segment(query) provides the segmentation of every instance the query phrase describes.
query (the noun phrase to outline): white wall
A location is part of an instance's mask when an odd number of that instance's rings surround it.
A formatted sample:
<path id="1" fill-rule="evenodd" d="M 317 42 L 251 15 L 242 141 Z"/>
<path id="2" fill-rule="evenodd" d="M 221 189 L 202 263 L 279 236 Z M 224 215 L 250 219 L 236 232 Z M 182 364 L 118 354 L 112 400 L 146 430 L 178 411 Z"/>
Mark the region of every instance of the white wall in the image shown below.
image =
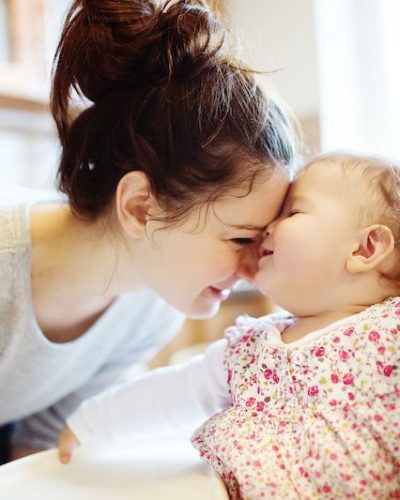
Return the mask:
<path id="1" fill-rule="evenodd" d="M 400 158 L 400 143 L 399 139 L 400 119 L 400 63 L 398 51 L 400 44 L 400 1 L 394 0 L 315 0 L 315 9 L 318 44 L 318 55 L 321 95 L 321 114 L 322 145 L 323 149 L 353 149 Z"/>
<path id="2" fill-rule="evenodd" d="M 258 69 L 271 71 L 280 70 L 271 76 L 272 83 L 279 93 L 288 103 L 297 116 L 301 119 L 307 119 L 318 114 L 319 102 L 318 95 L 317 68 L 313 11 L 313 0 L 225 0 L 224 13 L 234 30 L 238 32 L 240 37 L 243 48 L 242 57 Z"/>
<path id="3" fill-rule="evenodd" d="M 8 40 L 7 17 L 7 7 L 4 1 L 0 1 L 0 61 L 9 61 L 9 46 Z"/>
<path id="4" fill-rule="evenodd" d="M 72 0 L 43 0 L 44 12 L 44 27 L 45 37 L 46 61 L 49 74 L 54 55 L 60 36 L 61 28 L 64 20 L 69 8 L 72 4 Z"/>
<path id="5" fill-rule="evenodd" d="M 49 114 L 45 112 L 19 109 L 0 108 L 0 149 L 1 153 L 0 172 L 0 186 L 22 185 L 37 188 L 51 189 L 54 185 L 54 180 L 60 152 L 59 144 L 56 136 L 54 124 Z M 32 68 L 22 66 L 8 67 L 0 65 L 0 82 L 1 90 L 4 94 L 20 96 L 45 102 L 49 99 L 51 65 L 61 28 L 61 23 L 72 0 L 44 0 L 44 17 L 42 21 L 45 40 L 44 46 L 46 53 L 42 55 L 46 62 L 46 75 L 40 75 L 40 81 L 32 72 Z"/>

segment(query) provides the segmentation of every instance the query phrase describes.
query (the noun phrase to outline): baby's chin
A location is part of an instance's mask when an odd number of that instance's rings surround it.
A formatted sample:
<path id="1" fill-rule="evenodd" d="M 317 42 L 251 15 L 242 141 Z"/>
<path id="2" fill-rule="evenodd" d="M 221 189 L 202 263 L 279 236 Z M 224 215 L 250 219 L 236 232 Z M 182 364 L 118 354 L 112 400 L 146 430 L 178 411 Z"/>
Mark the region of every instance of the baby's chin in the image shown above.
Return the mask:
<path id="1" fill-rule="evenodd" d="M 259 288 L 255 282 L 254 284 L 258 289 L 268 300 L 271 304 L 272 312 L 284 311 L 288 313 L 297 317 L 305 316 L 304 312 L 305 308 L 299 307 L 299 304 L 295 304 L 285 296 L 280 295 L 264 286 Z"/>
<path id="2" fill-rule="evenodd" d="M 221 304 L 220 302 L 216 301 L 212 303 L 202 303 L 199 301 L 200 303 L 196 302 L 185 308 L 179 309 L 185 314 L 188 319 L 197 320 L 205 320 L 213 317 L 219 312 Z"/>
<path id="3" fill-rule="evenodd" d="M 278 295 L 271 285 L 270 287 L 268 282 L 262 274 L 262 270 L 259 270 L 254 276 L 252 284 L 255 288 L 269 300 L 275 303 L 279 300 Z"/>

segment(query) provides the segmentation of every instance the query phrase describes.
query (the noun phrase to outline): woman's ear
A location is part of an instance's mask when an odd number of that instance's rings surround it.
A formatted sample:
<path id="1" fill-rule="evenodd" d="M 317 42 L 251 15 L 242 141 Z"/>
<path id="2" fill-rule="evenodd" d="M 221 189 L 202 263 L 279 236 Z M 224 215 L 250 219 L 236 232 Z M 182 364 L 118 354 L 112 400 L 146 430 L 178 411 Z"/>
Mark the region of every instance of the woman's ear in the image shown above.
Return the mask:
<path id="1" fill-rule="evenodd" d="M 354 250 L 348 259 L 346 265 L 347 272 L 356 273 L 369 271 L 377 267 L 386 257 L 390 255 L 394 248 L 394 237 L 391 229 L 384 225 L 371 225 L 363 230 Z"/>
<path id="2" fill-rule="evenodd" d="M 133 171 L 124 175 L 120 180 L 117 187 L 115 203 L 118 219 L 125 234 L 133 238 L 140 238 L 143 236 L 150 208 L 154 200 L 151 191 L 149 180 L 145 173 L 140 171 Z"/>

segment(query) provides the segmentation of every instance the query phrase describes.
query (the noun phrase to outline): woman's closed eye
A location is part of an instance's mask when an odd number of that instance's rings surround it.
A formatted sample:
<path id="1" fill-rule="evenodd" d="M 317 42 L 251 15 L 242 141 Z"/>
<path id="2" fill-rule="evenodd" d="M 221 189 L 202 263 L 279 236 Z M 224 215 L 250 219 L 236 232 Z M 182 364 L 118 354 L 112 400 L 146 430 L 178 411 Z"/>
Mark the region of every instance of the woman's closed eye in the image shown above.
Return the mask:
<path id="1" fill-rule="evenodd" d="M 230 239 L 230 241 L 237 245 L 242 246 L 250 245 L 256 242 L 257 241 L 253 238 L 245 237 L 237 237 L 239 238 L 234 238 Z"/>

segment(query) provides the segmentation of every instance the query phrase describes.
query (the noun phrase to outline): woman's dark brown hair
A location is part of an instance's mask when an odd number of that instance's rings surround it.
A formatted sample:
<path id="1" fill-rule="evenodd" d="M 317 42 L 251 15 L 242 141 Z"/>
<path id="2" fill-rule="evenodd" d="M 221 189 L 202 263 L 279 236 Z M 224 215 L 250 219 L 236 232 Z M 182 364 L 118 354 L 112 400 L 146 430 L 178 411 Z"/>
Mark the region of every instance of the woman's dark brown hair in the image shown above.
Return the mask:
<path id="1" fill-rule="evenodd" d="M 257 175 L 272 168 L 290 168 L 294 154 L 294 138 L 289 120 L 273 98 L 266 98 L 256 84 L 252 73 L 231 58 L 226 47 L 226 28 L 202 0 L 174 0 L 161 4 L 148 0 L 75 0 L 67 16 L 55 60 L 51 104 L 62 146 L 62 154 L 58 173 L 61 190 L 68 195 L 72 207 L 76 214 L 89 220 L 94 219 L 110 205 L 119 181 L 128 171 L 142 170 L 149 178 L 153 192 L 167 212 L 169 220 L 178 219 L 194 206 L 217 198 L 220 194 L 246 180 L 249 188 Z M 71 108 L 71 95 L 74 90 L 91 102 L 86 109 L 74 117 Z"/>

